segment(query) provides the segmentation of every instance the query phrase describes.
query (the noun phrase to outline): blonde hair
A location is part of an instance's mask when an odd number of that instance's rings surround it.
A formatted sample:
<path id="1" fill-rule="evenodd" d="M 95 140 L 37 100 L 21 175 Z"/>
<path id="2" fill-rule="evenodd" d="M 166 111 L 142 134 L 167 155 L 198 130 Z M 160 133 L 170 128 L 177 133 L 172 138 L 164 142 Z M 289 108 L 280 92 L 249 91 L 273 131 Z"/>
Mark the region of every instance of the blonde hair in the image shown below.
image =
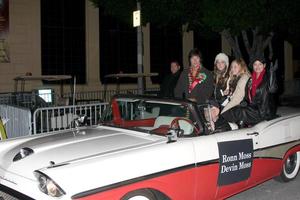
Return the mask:
<path id="1" fill-rule="evenodd" d="M 243 59 L 241 58 L 237 58 L 239 59 L 236 59 L 232 61 L 230 66 L 229 73 L 230 78 L 231 78 L 235 75 L 232 74 L 232 65 L 234 62 L 241 67 L 241 68 L 240 72 L 238 76 L 240 76 L 244 74 L 246 74 L 250 75 L 250 73 L 248 69 L 247 65 Z"/>
<path id="2" fill-rule="evenodd" d="M 239 80 L 242 75 L 246 74 L 250 76 L 250 73 L 248 69 L 247 65 L 243 59 L 241 58 L 237 59 L 236 59 L 232 61 L 230 66 L 229 73 L 229 88 L 231 92 L 234 92 L 235 89 Z M 240 71 L 238 75 L 233 75 L 232 70 L 232 65 L 234 62 L 241 67 Z"/>

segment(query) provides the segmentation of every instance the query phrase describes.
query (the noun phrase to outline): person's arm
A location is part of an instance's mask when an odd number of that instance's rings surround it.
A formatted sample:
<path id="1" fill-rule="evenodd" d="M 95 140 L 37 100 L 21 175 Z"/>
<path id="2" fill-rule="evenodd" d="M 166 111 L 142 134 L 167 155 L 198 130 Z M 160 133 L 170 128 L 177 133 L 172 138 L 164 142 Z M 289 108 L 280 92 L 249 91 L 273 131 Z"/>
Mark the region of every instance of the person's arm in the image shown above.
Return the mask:
<path id="1" fill-rule="evenodd" d="M 201 87 L 199 91 L 200 93 L 200 97 L 199 97 L 201 102 L 206 103 L 209 99 L 213 97 L 214 89 L 214 81 L 213 76 L 211 71 L 207 70 L 204 71 L 204 72 L 206 75 L 206 79 L 202 84 L 201 82 Z"/>
<path id="2" fill-rule="evenodd" d="M 192 92 L 191 98 L 195 98 L 196 99 L 198 104 L 202 104 L 207 103 L 210 98 L 213 98 L 214 84 L 213 77 L 211 72 L 205 69 L 205 70 L 201 72 L 206 74 L 206 79 L 198 85 L 196 87 Z"/>
<path id="3" fill-rule="evenodd" d="M 271 93 L 276 93 L 278 88 L 276 75 L 276 71 L 278 68 L 278 59 L 277 61 L 276 59 L 275 64 L 271 63 L 269 73 L 269 86 L 268 86 L 270 94 Z"/>
<path id="4" fill-rule="evenodd" d="M 249 79 L 249 76 L 245 74 L 240 78 L 240 79 L 237 84 L 235 91 L 234 91 L 232 96 L 230 100 L 226 106 L 223 109 L 221 113 L 223 113 L 228 110 L 234 107 L 235 106 L 239 105 L 242 100 L 244 99 L 245 95 L 245 88 L 247 83 Z"/>
<path id="5" fill-rule="evenodd" d="M 270 104 L 269 100 L 270 102 L 270 97 L 271 93 L 267 90 L 270 90 L 268 89 L 268 85 L 267 85 L 263 87 L 260 95 L 261 97 L 260 96 L 260 101 L 258 102 L 259 104 L 259 109 L 260 115 L 263 121 L 264 120 L 270 118 Z M 266 84 L 268 84 L 267 82 Z"/>
<path id="6" fill-rule="evenodd" d="M 174 96 L 178 98 L 182 98 L 184 97 L 185 89 L 184 90 L 185 84 L 185 76 L 184 78 L 185 74 L 184 71 L 180 74 L 180 76 L 177 82 L 176 86 L 174 90 Z"/>
<path id="7" fill-rule="evenodd" d="M 214 82 L 212 73 L 209 70 L 207 73 L 207 79 L 205 84 L 204 84 L 206 88 L 205 89 L 203 93 L 201 94 L 201 98 L 205 99 L 205 101 L 203 102 L 205 102 L 211 98 L 213 94 L 214 90 Z"/>

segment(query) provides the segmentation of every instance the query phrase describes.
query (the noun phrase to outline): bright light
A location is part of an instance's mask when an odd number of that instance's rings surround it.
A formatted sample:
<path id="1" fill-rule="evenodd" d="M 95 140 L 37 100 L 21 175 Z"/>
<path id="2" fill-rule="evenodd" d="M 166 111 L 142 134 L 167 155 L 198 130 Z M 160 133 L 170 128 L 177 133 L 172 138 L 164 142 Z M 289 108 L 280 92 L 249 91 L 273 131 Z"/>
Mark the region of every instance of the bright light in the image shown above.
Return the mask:
<path id="1" fill-rule="evenodd" d="M 48 103 L 52 103 L 52 90 L 50 89 L 39 89 L 38 91 L 38 95 Z"/>
<path id="2" fill-rule="evenodd" d="M 141 22 L 140 17 L 140 10 L 136 10 L 138 11 L 134 11 L 133 14 L 133 26 L 136 27 L 140 26 L 141 23 L 140 20 Z"/>

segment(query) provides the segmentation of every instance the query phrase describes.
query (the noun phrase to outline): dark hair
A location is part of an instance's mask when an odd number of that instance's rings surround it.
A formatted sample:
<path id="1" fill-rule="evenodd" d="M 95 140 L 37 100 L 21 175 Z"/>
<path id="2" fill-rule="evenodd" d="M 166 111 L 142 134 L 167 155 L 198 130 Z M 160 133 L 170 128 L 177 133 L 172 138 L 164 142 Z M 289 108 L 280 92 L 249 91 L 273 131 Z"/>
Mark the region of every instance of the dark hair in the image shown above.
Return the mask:
<path id="1" fill-rule="evenodd" d="M 178 67 L 179 66 L 180 66 L 179 62 L 177 60 L 173 59 L 170 61 L 170 65 L 172 63 L 176 63 Z"/>
<path id="2" fill-rule="evenodd" d="M 215 69 L 213 74 L 214 79 L 214 83 L 216 87 L 220 87 L 223 90 L 225 90 L 227 86 L 227 82 L 229 78 L 229 72 L 228 68 L 223 71 L 218 71 L 215 66 Z"/>
<path id="3" fill-rule="evenodd" d="M 190 59 L 192 58 L 190 57 L 197 56 L 200 58 L 200 62 L 202 62 L 202 53 L 196 48 L 195 48 L 190 51 L 188 56 L 189 66 L 191 65 Z"/>
<path id="4" fill-rule="evenodd" d="M 257 61 L 261 62 L 262 64 L 266 64 L 266 60 L 264 56 L 262 55 L 257 55 L 259 56 L 255 56 L 254 59 L 253 57 L 250 63 L 250 67 L 253 67 L 253 64 Z"/>

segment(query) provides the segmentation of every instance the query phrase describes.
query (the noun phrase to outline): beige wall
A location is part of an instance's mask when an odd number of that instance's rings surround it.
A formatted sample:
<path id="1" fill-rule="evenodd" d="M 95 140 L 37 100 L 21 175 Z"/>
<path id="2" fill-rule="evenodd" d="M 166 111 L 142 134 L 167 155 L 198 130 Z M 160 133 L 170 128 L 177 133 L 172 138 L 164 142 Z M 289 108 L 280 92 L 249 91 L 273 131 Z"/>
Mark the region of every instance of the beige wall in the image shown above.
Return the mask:
<path id="1" fill-rule="evenodd" d="M 144 73 L 151 73 L 151 67 L 150 69 L 151 64 L 150 59 L 150 48 L 147 47 L 150 47 L 150 26 L 149 22 L 146 26 L 142 27 L 143 37 L 143 45 L 144 49 L 143 50 L 143 63 Z M 151 87 L 153 87 L 152 82 L 150 77 L 147 77 L 146 80 L 146 88 Z"/>
<path id="2" fill-rule="evenodd" d="M 80 92 L 88 90 L 92 91 L 93 90 L 99 90 L 101 86 L 100 84 L 99 69 L 100 62 L 99 55 L 99 9 L 95 8 L 90 1 L 87 0 L 86 3 L 86 73 L 87 75 L 86 80 L 87 80 L 86 84 L 80 85 L 77 86 L 78 90 L 76 91 Z"/>
<path id="3" fill-rule="evenodd" d="M 186 68 L 189 66 L 188 55 L 190 50 L 194 48 L 194 32 L 192 31 L 187 32 L 186 29 L 188 27 L 184 26 L 183 25 L 183 29 L 182 46 L 182 53 L 183 67 Z"/>
<path id="4" fill-rule="evenodd" d="M 285 66 L 285 79 L 283 80 L 288 81 L 293 80 L 294 72 L 293 59 L 292 54 L 293 56 L 293 50 L 292 46 L 289 42 L 285 41 L 284 44 L 284 50 L 285 64 L 284 62 Z"/>
<path id="5" fill-rule="evenodd" d="M 0 67 L 1 71 L 0 76 L 0 92 L 14 92 L 14 83 L 13 78 L 19 75 L 25 75 L 26 72 L 31 72 L 33 76 L 37 76 L 41 75 L 41 33 L 40 10 L 40 0 L 11 0 L 9 5 L 10 9 L 10 26 L 8 42 L 9 42 L 10 54 L 10 63 L 0 63 Z M 100 72 L 99 68 L 100 62 L 99 53 L 99 10 L 93 6 L 89 0 L 86 0 L 86 67 L 87 73 L 86 77 L 87 83 L 82 85 L 77 85 L 76 89 L 78 92 L 99 90 L 104 88 L 100 81 Z M 143 60 L 144 68 L 144 72 L 150 72 L 150 26 L 148 23 L 143 29 L 144 55 Z M 187 55 L 189 51 L 193 46 L 193 32 L 185 32 L 183 35 L 183 58 L 186 66 L 187 61 Z M 29 91 L 33 89 L 33 88 L 46 87 L 41 81 L 27 82 L 25 90 Z M 130 84 L 126 85 L 122 84 L 120 88 L 137 88 L 136 84 Z M 157 87 L 158 85 L 153 85 L 150 79 L 146 79 L 146 83 L 147 87 Z M 109 84 L 107 89 L 115 89 L 117 85 Z M 69 85 L 66 85 L 63 91 L 68 92 L 70 89 Z M 50 85 L 58 91 L 59 91 L 59 86 Z"/>
<path id="6" fill-rule="evenodd" d="M 30 72 L 34 75 L 41 75 L 41 55 L 40 40 L 41 42 L 40 33 L 40 0 L 10 0 L 9 11 L 10 22 L 9 27 L 9 36 L 8 40 L 9 44 L 10 63 L 0 63 L 0 92 L 6 92 L 14 90 L 14 83 L 13 78 L 19 75 L 24 75 L 26 72 Z"/>

